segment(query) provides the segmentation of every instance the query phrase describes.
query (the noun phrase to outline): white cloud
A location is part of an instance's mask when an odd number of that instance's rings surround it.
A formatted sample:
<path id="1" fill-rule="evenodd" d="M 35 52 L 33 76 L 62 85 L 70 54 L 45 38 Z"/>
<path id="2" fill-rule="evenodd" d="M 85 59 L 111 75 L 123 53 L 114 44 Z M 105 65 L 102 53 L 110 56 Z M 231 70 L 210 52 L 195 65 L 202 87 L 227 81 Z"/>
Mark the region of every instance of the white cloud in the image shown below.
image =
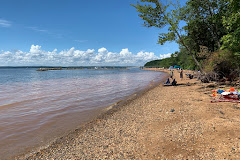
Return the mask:
<path id="1" fill-rule="evenodd" d="M 171 57 L 171 54 L 173 53 L 169 53 L 161 55 L 160 54 L 160 59 L 162 59 L 166 58 Z"/>
<path id="2" fill-rule="evenodd" d="M 42 46 L 36 45 L 37 46 L 32 45 L 30 49 L 30 53 L 35 54 L 41 52 L 41 49 L 40 51 L 41 47 Z"/>
<path id="3" fill-rule="evenodd" d="M 122 49 L 122 51 L 120 53 L 121 56 L 131 56 L 132 55 L 131 51 L 130 53 L 127 47 L 126 49 Z"/>
<path id="4" fill-rule="evenodd" d="M 3 19 L 0 19 L 0 27 L 11 27 L 11 22 Z"/>
<path id="5" fill-rule="evenodd" d="M 108 52 L 106 48 L 103 47 L 97 50 L 99 51 L 97 52 L 102 53 L 107 53 Z"/>
<path id="6" fill-rule="evenodd" d="M 120 50 L 120 53 L 111 52 L 104 48 L 100 48 L 96 53 L 94 49 L 89 49 L 85 51 L 77 50 L 73 47 L 67 50 L 58 51 L 56 48 L 52 51 L 45 51 L 41 49 L 41 46 L 37 45 L 32 45 L 29 52 L 24 52 L 19 50 L 10 52 L 11 51 L 0 51 L 0 65 L 5 66 L 13 65 L 11 66 L 30 65 L 51 65 L 72 66 L 95 65 L 120 65 L 127 66 L 125 65 L 134 66 L 138 66 L 143 65 L 147 62 L 153 60 L 169 57 L 171 55 L 170 53 L 163 55 L 157 56 L 152 52 L 145 52 L 141 51 L 136 54 L 134 54 L 128 50 L 128 48 Z"/>
<path id="7" fill-rule="evenodd" d="M 49 31 L 44 29 L 40 29 L 36 27 L 25 27 L 37 32 L 41 32 L 48 33 Z"/>

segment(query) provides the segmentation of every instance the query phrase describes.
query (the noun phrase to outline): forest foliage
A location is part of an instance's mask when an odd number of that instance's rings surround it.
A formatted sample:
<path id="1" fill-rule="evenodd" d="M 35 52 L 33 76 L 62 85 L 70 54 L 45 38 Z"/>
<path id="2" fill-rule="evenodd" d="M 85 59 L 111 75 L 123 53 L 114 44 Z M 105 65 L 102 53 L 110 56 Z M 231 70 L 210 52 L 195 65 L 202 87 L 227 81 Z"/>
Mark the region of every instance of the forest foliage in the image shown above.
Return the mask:
<path id="1" fill-rule="evenodd" d="M 203 75 L 212 74 L 214 73 L 215 80 L 220 80 L 224 79 L 229 80 L 233 80 L 239 77 L 240 69 L 240 0 L 188 0 L 185 5 L 180 6 L 180 2 L 174 3 L 170 1 L 168 2 L 157 0 L 140 0 L 138 3 L 133 5 L 139 13 L 139 16 L 143 19 L 145 27 L 156 27 L 161 29 L 167 26 L 168 30 L 168 33 L 159 33 L 159 38 L 158 43 L 162 45 L 168 41 L 174 41 L 178 43 L 180 49 L 174 53 L 168 58 L 152 61 L 145 64 L 145 67 L 166 67 L 178 65 L 185 69 L 200 70 Z"/>

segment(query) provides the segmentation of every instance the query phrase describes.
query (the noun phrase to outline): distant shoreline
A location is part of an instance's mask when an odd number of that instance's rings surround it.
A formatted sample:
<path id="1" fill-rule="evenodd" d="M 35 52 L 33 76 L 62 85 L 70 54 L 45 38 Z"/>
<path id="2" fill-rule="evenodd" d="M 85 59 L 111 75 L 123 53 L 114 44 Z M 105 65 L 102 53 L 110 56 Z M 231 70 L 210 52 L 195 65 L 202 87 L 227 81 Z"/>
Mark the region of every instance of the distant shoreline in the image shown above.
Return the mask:
<path id="1" fill-rule="evenodd" d="M 56 70 L 68 70 L 83 69 L 127 69 L 130 67 L 53 67 L 55 68 L 50 67 L 47 67 L 43 68 L 39 68 L 35 71 L 41 71 Z"/>
<path id="2" fill-rule="evenodd" d="M 38 65 L 40 66 L 0 66 L 0 70 L 2 68 L 92 68 L 96 67 L 105 68 L 140 68 L 140 66 L 44 66 Z"/>

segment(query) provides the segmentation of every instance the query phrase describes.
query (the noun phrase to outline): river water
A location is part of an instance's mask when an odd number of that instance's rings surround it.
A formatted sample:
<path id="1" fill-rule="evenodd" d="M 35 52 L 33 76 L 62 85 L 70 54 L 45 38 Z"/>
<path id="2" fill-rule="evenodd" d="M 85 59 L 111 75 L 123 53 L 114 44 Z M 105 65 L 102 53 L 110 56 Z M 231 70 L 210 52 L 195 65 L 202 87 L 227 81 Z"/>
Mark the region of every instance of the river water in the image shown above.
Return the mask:
<path id="1" fill-rule="evenodd" d="M 159 81 L 164 76 L 162 72 L 143 71 L 136 68 L 128 69 L 87 69 L 65 70 L 54 70 L 41 72 L 36 70 L 36 68 L 0 68 L 0 155 L 1 159 L 7 159 L 20 154 L 28 152 L 35 148 L 42 146 L 60 136 L 74 129 L 81 124 L 90 120 L 99 113 L 99 110 L 116 102 L 123 99 L 132 94 L 144 89 L 152 83 Z"/>

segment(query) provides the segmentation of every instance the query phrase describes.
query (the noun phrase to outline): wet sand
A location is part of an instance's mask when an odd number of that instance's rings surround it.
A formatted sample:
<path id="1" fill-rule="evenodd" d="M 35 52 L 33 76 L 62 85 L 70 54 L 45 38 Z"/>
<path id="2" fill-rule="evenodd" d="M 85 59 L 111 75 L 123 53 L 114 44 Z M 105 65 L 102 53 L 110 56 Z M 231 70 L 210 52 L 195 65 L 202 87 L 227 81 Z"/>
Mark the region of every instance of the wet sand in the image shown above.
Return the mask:
<path id="1" fill-rule="evenodd" d="M 209 84 L 203 84 L 195 79 L 189 79 L 184 76 L 183 81 L 180 80 L 178 71 L 174 71 L 174 77 L 177 81 L 178 86 L 167 86 L 159 85 L 135 98 L 113 108 L 106 113 L 102 115 L 65 136 L 59 139 L 48 147 L 36 153 L 28 154 L 22 157 L 18 157 L 15 159 L 225 159 L 240 159 L 240 105 L 236 103 L 225 102 L 217 103 L 211 103 L 212 98 L 211 96 L 213 88 L 209 88 Z"/>

